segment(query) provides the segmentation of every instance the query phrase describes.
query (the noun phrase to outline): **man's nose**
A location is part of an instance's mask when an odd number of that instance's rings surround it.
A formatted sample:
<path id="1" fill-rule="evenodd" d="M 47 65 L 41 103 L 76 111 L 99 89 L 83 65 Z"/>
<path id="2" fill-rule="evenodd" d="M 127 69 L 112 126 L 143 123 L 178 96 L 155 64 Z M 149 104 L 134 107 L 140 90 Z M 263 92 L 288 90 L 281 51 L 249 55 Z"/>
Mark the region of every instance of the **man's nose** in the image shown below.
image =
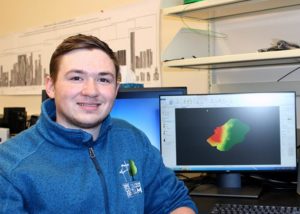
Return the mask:
<path id="1" fill-rule="evenodd" d="M 90 96 L 96 96 L 98 93 L 99 92 L 96 81 L 92 79 L 89 79 L 85 81 L 84 86 L 82 92 L 83 95 Z"/>

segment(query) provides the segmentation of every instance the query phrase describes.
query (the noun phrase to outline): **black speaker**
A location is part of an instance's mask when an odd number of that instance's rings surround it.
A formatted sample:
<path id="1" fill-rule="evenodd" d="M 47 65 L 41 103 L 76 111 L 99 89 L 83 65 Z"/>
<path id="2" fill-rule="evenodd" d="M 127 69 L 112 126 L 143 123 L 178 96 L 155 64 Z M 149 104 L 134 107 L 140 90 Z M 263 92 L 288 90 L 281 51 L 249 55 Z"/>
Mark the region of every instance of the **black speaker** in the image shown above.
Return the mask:
<path id="1" fill-rule="evenodd" d="M 34 126 L 32 125 L 36 124 L 37 121 L 39 117 L 38 115 L 31 115 L 28 126 L 29 127 Z"/>
<path id="2" fill-rule="evenodd" d="M 4 127 L 9 128 L 11 136 L 12 135 L 16 134 L 26 129 L 27 115 L 25 107 L 4 107 L 3 126 Z"/>

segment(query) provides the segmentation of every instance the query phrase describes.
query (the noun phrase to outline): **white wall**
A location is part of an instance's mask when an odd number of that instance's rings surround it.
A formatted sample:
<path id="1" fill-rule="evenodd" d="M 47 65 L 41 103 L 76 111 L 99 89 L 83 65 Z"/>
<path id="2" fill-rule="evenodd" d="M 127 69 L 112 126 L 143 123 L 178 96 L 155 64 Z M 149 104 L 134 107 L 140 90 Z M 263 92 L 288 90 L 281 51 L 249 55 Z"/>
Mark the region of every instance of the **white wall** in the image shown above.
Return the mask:
<path id="1" fill-rule="evenodd" d="M 76 17 L 91 14 L 103 10 L 107 10 L 140 2 L 142 0 L 111 0 L 107 1 L 89 0 L 46 0 L 42 1 L 32 0 L 2 0 L 0 5 L 2 9 L 0 15 L 0 36 L 5 36 L 10 34 L 24 31 L 28 29 L 54 23 Z M 206 72 L 192 71 L 186 71 L 174 69 L 165 69 L 166 71 L 162 73 L 162 86 L 188 86 L 188 93 L 206 93 L 208 86 Z M 41 95 L 23 95 L 21 96 L 0 96 L 0 114 L 3 114 L 3 107 L 21 106 L 25 106 L 29 115 L 34 114 L 40 114 Z M 183 24 L 180 20 L 175 20 L 171 18 L 163 18 L 161 24 L 162 35 L 161 38 L 161 49 L 163 50 Z"/>

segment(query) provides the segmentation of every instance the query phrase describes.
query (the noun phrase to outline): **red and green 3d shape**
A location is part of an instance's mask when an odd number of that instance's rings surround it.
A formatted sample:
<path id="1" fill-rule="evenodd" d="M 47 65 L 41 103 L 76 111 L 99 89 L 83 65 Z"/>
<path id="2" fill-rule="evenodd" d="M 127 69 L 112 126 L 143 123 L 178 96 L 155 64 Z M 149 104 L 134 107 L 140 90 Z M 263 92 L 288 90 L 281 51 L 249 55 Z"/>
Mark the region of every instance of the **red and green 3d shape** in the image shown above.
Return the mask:
<path id="1" fill-rule="evenodd" d="M 249 126 L 238 119 L 229 119 L 226 123 L 221 126 L 217 127 L 214 131 L 214 134 L 207 139 L 207 141 L 212 147 L 216 147 L 219 151 L 226 151 L 230 150 L 233 146 L 243 142 L 247 133 L 251 130 Z"/>

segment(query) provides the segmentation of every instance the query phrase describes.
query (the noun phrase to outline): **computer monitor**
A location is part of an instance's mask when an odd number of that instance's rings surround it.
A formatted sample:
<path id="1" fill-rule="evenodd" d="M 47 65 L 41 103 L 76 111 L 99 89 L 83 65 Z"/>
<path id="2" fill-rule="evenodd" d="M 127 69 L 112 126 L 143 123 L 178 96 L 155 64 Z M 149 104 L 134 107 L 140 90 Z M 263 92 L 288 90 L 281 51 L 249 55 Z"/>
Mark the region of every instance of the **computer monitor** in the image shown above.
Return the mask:
<path id="1" fill-rule="evenodd" d="M 161 134 L 161 152 L 165 165 L 176 171 L 182 172 L 189 171 L 210 173 L 217 175 L 218 185 L 200 185 L 190 194 L 199 195 L 253 197 L 258 198 L 261 189 L 255 188 L 249 188 L 241 184 L 241 174 L 247 172 L 274 172 L 296 170 L 296 96 L 294 92 L 272 92 L 269 93 L 202 94 L 198 95 L 160 96 Z"/>
<path id="2" fill-rule="evenodd" d="M 160 150 L 160 133 L 159 110 L 159 95 L 182 95 L 187 93 L 187 87 L 148 87 L 146 88 L 120 88 L 110 116 L 126 120 L 141 130 L 146 134 L 150 141 L 156 148 Z"/>

